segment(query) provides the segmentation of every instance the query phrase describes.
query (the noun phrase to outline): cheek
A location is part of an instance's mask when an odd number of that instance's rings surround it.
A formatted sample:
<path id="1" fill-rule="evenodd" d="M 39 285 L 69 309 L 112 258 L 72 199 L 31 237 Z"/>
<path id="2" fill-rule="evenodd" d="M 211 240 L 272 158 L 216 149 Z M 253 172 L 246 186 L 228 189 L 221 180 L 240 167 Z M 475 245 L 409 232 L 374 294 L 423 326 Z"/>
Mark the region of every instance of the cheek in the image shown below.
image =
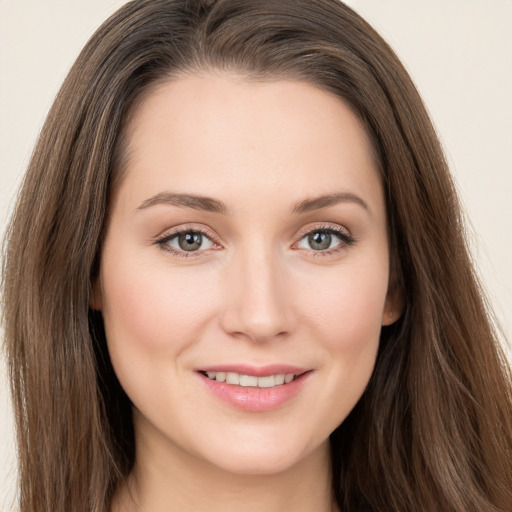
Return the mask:
<path id="1" fill-rule="evenodd" d="M 131 380 L 135 372 L 140 380 L 144 377 L 150 381 L 155 369 L 165 363 L 177 360 L 182 352 L 197 339 L 201 331 L 213 313 L 213 302 L 210 294 L 215 285 L 204 275 L 175 271 L 158 264 L 125 264 L 118 260 L 111 262 L 106 258 L 102 271 L 103 316 L 110 355 L 115 369 L 120 379 L 127 374 Z"/>
<path id="2" fill-rule="evenodd" d="M 309 343 L 314 340 L 314 349 L 319 362 L 319 373 L 322 377 L 321 388 L 323 406 L 317 405 L 318 417 L 312 421 L 321 426 L 322 435 L 327 436 L 342 423 L 359 400 L 367 386 L 373 372 L 379 344 L 383 310 L 387 292 L 388 273 L 387 260 L 387 253 L 382 251 L 381 258 L 360 259 L 330 268 L 319 270 L 306 278 L 304 273 L 300 285 L 293 291 L 300 302 L 300 314 L 302 318 L 303 336 Z"/>
<path id="3" fill-rule="evenodd" d="M 323 339 L 330 349 L 343 352 L 364 350 L 367 344 L 374 346 L 378 341 L 381 328 L 383 311 L 387 292 L 388 274 L 385 257 L 379 265 L 362 265 L 352 266 L 348 265 L 342 269 L 334 269 L 320 278 L 308 281 L 304 287 L 302 308 L 304 317 L 310 319 L 316 329 L 323 334 Z"/>

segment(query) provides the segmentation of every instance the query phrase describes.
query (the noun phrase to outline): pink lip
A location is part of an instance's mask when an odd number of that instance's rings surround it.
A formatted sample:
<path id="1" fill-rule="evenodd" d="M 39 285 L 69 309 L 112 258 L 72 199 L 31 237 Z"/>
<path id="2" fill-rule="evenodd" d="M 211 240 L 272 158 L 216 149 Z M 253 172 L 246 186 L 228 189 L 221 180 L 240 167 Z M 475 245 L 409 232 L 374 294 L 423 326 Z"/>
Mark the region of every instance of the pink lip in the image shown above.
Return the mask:
<path id="1" fill-rule="evenodd" d="M 198 373 L 202 381 L 209 391 L 221 400 L 241 410 L 249 412 L 263 412 L 279 408 L 297 395 L 303 387 L 312 372 L 305 369 L 286 365 L 273 365 L 257 368 L 244 365 L 225 365 L 202 368 Z M 214 371 L 233 372 L 248 375 L 263 376 L 292 373 L 298 376 L 292 382 L 270 388 L 246 387 L 218 382 L 209 378 L 201 372 Z"/>

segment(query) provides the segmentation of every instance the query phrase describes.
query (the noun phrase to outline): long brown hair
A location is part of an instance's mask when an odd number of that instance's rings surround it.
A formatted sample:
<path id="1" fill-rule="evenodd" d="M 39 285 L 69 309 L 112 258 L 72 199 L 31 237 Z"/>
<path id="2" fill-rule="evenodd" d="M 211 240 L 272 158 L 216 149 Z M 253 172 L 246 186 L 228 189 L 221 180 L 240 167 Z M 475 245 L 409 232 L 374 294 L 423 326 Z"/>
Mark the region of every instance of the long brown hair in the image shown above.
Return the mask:
<path id="1" fill-rule="evenodd" d="M 512 511 L 512 397 L 510 372 L 493 329 L 488 310 L 468 256 L 456 194 L 439 143 L 418 93 L 396 55 L 365 21 L 338 0 L 136 0 L 125 5 L 99 28 L 81 53 L 65 81 L 48 116 L 28 168 L 6 238 L 3 277 L 5 335 L 18 433 L 20 512 L 107 511 L 114 491 L 134 466 L 134 444 L 130 405 L 110 365 L 100 314 L 90 310 L 91 283 L 97 273 L 110 193 L 118 180 L 124 154 L 123 133 L 133 107 L 154 84 L 186 71 L 217 69 L 236 73 L 252 80 L 291 78 L 306 81 L 338 95 L 351 106 L 370 134 L 385 183 L 391 242 L 392 277 L 403 294 L 404 312 L 398 323 L 383 328 L 376 366 L 366 392 L 343 424 L 331 436 L 333 487 L 339 508 L 345 512 L 378 511 Z"/>

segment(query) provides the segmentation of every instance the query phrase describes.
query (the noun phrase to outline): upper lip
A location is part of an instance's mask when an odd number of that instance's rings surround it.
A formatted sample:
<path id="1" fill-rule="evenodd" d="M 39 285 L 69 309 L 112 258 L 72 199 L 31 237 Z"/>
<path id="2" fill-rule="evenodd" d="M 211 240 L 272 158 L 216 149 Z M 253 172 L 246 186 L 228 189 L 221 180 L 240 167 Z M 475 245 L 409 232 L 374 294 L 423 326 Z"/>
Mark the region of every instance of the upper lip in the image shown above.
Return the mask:
<path id="1" fill-rule="evenodd" d="M 288 374 L 301 375 L 312 369 L 290 365 L 280 364 L 273 364 L 262 366 L 256 366 L 244 364 L 221 364 L 217 365 L 207 366 L 198 368 L 197 371 L 202 372 L 231 372 L 246 375 L 261 377 L 280 374 Z"/>

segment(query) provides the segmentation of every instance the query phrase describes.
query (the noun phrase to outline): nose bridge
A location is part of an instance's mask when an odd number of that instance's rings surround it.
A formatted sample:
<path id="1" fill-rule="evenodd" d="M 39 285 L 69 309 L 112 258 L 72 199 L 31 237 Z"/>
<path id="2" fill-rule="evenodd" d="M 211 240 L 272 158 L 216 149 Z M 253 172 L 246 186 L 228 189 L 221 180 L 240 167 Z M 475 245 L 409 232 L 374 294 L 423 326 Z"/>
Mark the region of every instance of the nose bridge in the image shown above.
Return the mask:
<path id="1" fill-rule="evenodd" d="M 294 323 L 292 309 L 291 298 L 287 292 L 287 272 L 283 265 L 282 260 L 269 244 L 257 243 L 240 249 L 234 257 L 228 273 L 226 295 L 227 299 L 223 316 L 223 325 L 225 330 L 231 334 L 243 335 L 255 341 L 265 341 L 277 336 L 289 333 L 293 328 Z"/>

